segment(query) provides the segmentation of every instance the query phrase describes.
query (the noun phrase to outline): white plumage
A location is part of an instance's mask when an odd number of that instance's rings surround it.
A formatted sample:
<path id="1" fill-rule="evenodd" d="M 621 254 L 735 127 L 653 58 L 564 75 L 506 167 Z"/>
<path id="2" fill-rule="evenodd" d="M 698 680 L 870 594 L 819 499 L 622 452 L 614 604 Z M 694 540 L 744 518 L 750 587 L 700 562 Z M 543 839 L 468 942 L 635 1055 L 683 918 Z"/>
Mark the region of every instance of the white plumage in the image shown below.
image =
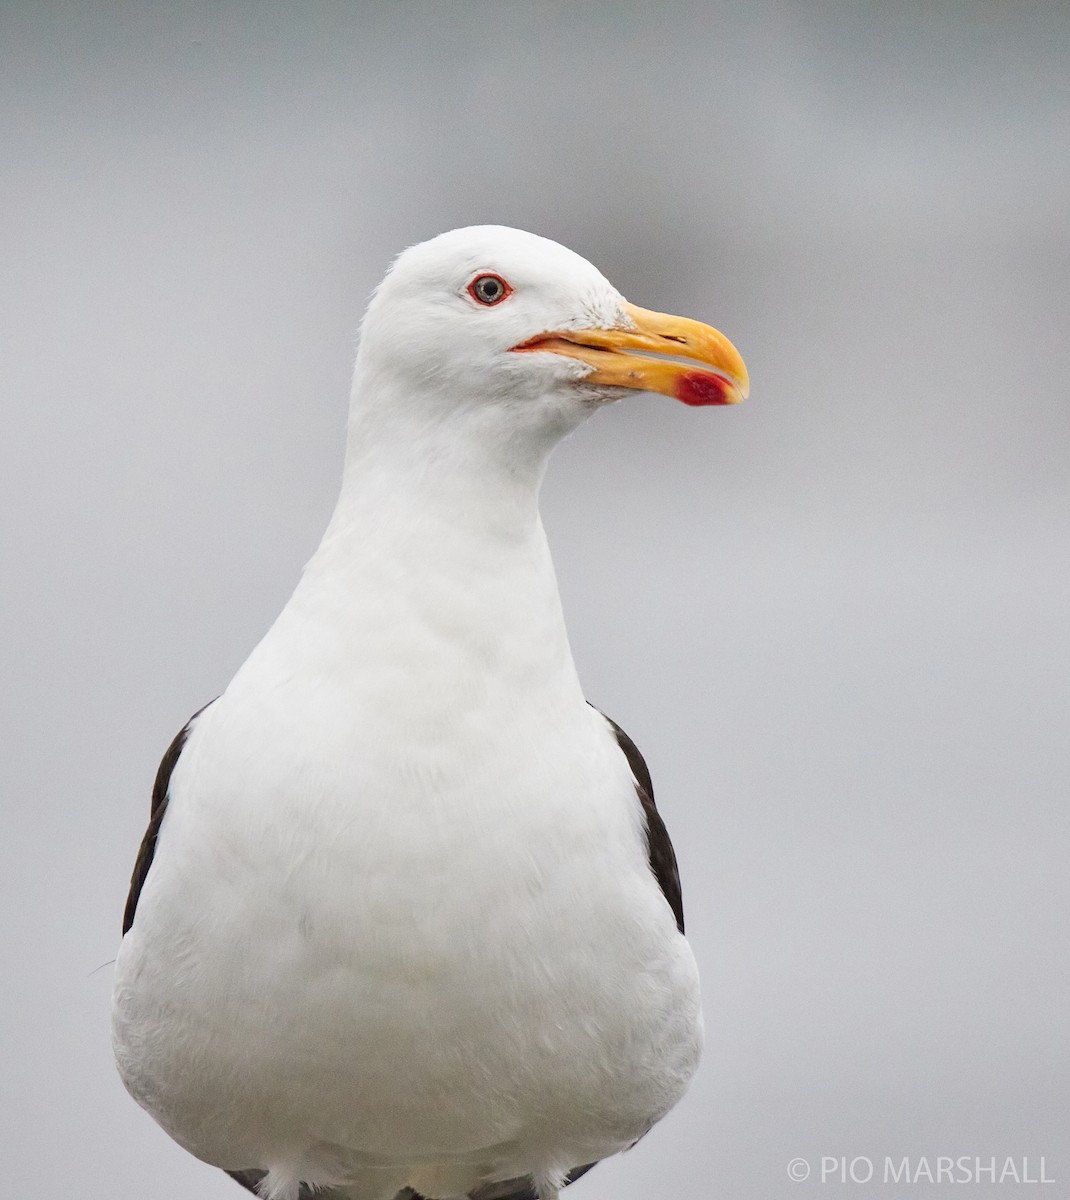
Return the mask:
<path id="1" fill-rule="evenodd" d="M 157 814 L 138 864 L 115 978 L 114 1043 L 121 1076 L 132 1094 L 182 1146 L 274 1200 L 296 1200 L 312 1187 L 355 1200 L 390 1200 L 407 1187 L 428 1198 L 460 1197 L 509 1179 L 551 1200 L 570 1170 L 626 1148 L 679 1100 L 697 1064 L 702 1037 L 696 964 L 651 868 L 645 807 L 613 726 L 584 701 L 571 656 L 536 496 L 553 445 L 596 407 L 645 382 L 609 381 L 600 359 L 641 343 L 636 313 L 590 264 L 561 246 L 512 229 L 481 227 L 449 233 L 403 253 L 376 294 L 365 319 L 356 367 L 343 489 L 330 525 L 288 605 L 221 697 L 194 718 L 162 772 Z M 471 286 L 483 274 L 501 278 L 509 291 L 487 304 Z M 745 387 L 742 365 L 706 357 L 715 366 Z"/>

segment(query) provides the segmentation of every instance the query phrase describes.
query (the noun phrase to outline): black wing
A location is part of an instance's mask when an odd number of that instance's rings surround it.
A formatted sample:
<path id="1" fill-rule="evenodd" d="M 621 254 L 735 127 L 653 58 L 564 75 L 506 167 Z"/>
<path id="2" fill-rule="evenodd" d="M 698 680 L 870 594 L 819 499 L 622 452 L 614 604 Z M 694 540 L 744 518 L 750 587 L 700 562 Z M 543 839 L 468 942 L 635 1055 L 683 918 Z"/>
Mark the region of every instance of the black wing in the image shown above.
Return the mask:
<path id="1" fill-rule="evenodd" d="M 136 860 L 124 913 L 123 934 L 127 933 L 133 924 L 138 900 L 154 856 L 160 828 L 166 810 L 171 777 L 194 722 L 208 706 L 206 705 L 195 713 L 172 742 L 165 753 L 158 769 L 153 788 L 149 824 L 140 846 Z"/>
<path id="2" fill-rule="evenodd" d="M 681 883 L 676 858 L 667 829 L 655 805 L 651 777 L 645 761 L 632 739 L 610 718 L 597 709 L 610 725 L 627 760 L 636 783 L 636 791 L 641 802 L 646 820 L 649 858 L 651 869 L 675 917 L 679 932 L 684 933 L 684 920 Z"/>

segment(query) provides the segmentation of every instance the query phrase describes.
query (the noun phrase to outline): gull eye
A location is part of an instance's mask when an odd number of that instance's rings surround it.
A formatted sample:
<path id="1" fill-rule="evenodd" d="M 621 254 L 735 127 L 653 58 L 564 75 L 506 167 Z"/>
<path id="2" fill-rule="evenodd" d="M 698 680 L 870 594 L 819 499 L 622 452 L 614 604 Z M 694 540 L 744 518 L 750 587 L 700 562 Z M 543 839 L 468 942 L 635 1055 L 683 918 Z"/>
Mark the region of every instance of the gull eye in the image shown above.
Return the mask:
<path id="1" fill-rule="evenodd" d="M 470 296 L 478 303 L 485 306 L 492 306 L 498 304 L 509 296 L 513 290 L 507 282 L 497 274 L 488 273 L 479 275 L 472 280 L 468 286 L 467 290 Z"/>

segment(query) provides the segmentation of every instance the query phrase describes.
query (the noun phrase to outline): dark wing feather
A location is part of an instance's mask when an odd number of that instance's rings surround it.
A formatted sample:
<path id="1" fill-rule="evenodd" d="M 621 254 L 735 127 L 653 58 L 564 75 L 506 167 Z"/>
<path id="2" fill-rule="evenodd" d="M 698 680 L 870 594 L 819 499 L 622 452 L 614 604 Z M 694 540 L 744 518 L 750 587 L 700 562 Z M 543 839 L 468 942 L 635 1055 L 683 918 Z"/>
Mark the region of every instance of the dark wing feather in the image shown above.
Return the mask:
<path id="1" fill-rule="evenodd" d="M 646 820 L 649 859 L 651 868 L 674 915 L 679 931 L 684 933 L 684 920 L 681 883 L 676 858 L 667 829 L 655 805 L 651 776 L 644 759 L 633 741 L 611 718 L 601 713 L 615 733 L 618 743 L 626 758 L 636 782 L 636 789 Z"/>
<path id="2" fill-rule="evenodd" d="M 259 1195 L 257 1185 L 264 1177 L 266 1172 L 259 1170 L 246 1170 L 248 1171 L 226 1172 L 230 1177 L 250 1192 Z M 338 1197 L 343 1194 L 330 1190 L 315 1192 L 305 1185 L 301 1185 L 298 1200 L 329 1200 L 333 1197 Z M 401 1193 L 402 1198 L 405 1193 Z"/>
<path id="3" fill-rule="evenodd" d="M 194 722 L 208 706 L 206 705 L 195 713 L 171 743 L 164 755 L 157 772 L 152 792 L 149 824 L 141 843 L 134 868 L 124 914 L 123 934 L 127 934 L 133 923 L 138 901 L 154 856 L 161 824 L 167 807 L 169 788 L 171 777 Z"/>

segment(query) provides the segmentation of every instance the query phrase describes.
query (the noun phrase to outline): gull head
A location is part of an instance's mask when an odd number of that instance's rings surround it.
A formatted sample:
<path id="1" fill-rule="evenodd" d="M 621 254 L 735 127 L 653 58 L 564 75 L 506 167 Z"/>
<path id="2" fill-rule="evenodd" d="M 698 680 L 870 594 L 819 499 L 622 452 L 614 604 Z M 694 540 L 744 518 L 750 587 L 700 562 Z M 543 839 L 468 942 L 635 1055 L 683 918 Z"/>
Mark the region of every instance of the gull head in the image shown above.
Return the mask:
<path id="1" fill-rule="evenodd" d="M 504 226 L 476 226 L 451 231 L 405 250 L 396 260 L 371 301 L 363 323 L 354 384 L 354 418 L 398 419 L 424 427 L 468 422 L 512 440 L 516 435 L 551 445 L 594 410 L 632 390 L 660 392 L 695 406 L 734 404 L 747 395 L 748 380 L 743 360 L 727 338 L 706 324 L 639 308 L 629 303 L 590 262 L 559 243 Z"/>

